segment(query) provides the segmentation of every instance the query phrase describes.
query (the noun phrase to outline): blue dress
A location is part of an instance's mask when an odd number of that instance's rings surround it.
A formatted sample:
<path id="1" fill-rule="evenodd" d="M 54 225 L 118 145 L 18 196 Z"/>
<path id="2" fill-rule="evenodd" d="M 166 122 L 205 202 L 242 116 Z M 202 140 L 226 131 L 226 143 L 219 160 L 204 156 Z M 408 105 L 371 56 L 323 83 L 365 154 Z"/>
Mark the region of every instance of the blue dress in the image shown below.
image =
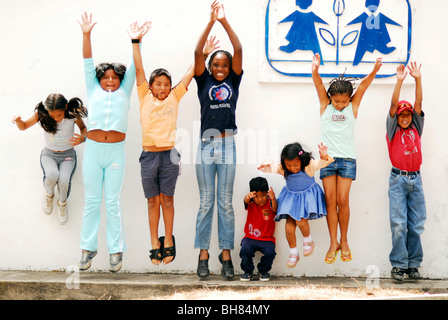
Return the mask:
<path id="1" fill-rule="evenodd" d="M 295 174 L 291 174 L 285 178 L 286 182 L 286 186 L 284 186 L 277 199 L 278 203 L 278 211 L 275 220 L 277 222 L 281 220 L 290 217 L 297 221 L 297 220 L 306 219 L 312 220 L 321 218 L 327 215 L 324 193 L 322 189 L 315 181 L 314 177 L 307 176 L 309 175 L 303 171 L 301 171 Z"/>

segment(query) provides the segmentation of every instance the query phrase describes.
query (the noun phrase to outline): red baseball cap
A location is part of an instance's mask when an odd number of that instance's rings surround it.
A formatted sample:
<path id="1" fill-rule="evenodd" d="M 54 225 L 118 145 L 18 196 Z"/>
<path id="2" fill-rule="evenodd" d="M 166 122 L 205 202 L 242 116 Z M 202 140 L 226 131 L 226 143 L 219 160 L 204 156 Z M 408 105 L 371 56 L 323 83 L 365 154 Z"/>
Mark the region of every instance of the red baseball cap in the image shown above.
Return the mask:
<path id="1" fill-rule="evenodd" d="M 409 110 L 411 113 L 415 113 L 414 112 L 412 105 L 412 104 L 405 100 L 401 100 L 400 102 L 399 100 L 397 111 L 397 115 L 398 115 L 405 110 Z"/>

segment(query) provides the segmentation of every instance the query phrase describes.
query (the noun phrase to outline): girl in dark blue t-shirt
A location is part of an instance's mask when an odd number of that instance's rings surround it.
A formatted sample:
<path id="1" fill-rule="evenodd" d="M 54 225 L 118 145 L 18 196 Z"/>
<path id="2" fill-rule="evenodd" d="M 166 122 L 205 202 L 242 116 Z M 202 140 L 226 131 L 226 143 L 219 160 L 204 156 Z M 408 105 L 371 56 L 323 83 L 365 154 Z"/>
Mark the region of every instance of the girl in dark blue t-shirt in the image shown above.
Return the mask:
<path id="1" fill-rule="evenodd" d="M 218 232 L 220 253 L 219 260 L 222 264 L 222 275 L 226 278 L 233 278 L 234 272 L 230 252 L 234 247 L 234 212 L 232 202 L 236 162 L 234 135 L 237 131 L 235 114 L 239 91 L 239 87 L 243 73 L 242 66 L 242 45 L 226 18 L 223 5 L 215 0 L 211 7 L 210 19 L 196 46 L 195 53 L 195 78 L 198 88 L 198 95 L 201 107 L 201 136 L 196 167 L 197 179 L 200 192 L 200 206 L 197 218 L 196 227 L 195 248 L 200 250 L 197 273 L 200 278 L 207 278 L 210 273 L 208 266 L 210 241 L 212 225 L 215 194 L 215 178 L 218 177 L 216 188 L 218 215 Z M 202 53 L 209 34 L 217 20 L 221 23 L 228 35 L 234 50 L 233 56 L 228 52 L 220 50 L 213 53 L 210 58 L 207 69 L 205 62 L 207 57 Z"/>

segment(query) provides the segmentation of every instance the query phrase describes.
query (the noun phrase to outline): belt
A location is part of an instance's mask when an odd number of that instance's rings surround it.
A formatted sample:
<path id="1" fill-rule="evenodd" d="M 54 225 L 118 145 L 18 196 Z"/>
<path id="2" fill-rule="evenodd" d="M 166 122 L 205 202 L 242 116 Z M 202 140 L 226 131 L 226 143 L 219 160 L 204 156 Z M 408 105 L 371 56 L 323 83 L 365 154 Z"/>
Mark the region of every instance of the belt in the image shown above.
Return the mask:
<path id="1" fill-rule="evenodd" d="M 393 167 L 392 170 L 393 173 L 403 175 L 403 176 L 414 175 L 420 174 L 420 170 L 416 171 L 408 172 L 410 171 L 401 170 Z"/>

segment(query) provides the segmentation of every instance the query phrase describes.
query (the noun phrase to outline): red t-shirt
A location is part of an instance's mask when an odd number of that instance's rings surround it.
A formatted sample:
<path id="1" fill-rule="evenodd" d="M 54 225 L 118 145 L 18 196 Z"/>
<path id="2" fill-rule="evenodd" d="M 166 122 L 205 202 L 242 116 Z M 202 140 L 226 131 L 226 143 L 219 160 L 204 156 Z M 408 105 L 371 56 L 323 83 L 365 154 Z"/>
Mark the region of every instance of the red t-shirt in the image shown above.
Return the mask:
<path id="1" fill-rule="evenodd" d="M 415 113 L 413 116 L 413 122 L 407 129 L 403 129 L 396 124 L 396 119 L 389 117 L 390 125 L 395 124 L 395 128 L 388 128 L 387 143 L 388 144 L 389 156 L 393 167 L 410 172 L 419 170 L 422 163 L 421 142 L 421 135 L 423 127 L 423 117 Z M 389 129 L 394 133 L 390 135 Z"/>
<path id="2" fill-rule="evenodd" d="M 245 234 L 245 238 L 250 238 L 255 240 L 266 241 L 271 241 L 275 243 L 274 230 L 275 232 L 275 213 L 272 209 L 270 200 L 268 200 L 264 206 L 258 206 L 253 200 L 248 204 L 246 208 L 247 212 L 247 217 L 246 224 L 244 230 Z"/>

